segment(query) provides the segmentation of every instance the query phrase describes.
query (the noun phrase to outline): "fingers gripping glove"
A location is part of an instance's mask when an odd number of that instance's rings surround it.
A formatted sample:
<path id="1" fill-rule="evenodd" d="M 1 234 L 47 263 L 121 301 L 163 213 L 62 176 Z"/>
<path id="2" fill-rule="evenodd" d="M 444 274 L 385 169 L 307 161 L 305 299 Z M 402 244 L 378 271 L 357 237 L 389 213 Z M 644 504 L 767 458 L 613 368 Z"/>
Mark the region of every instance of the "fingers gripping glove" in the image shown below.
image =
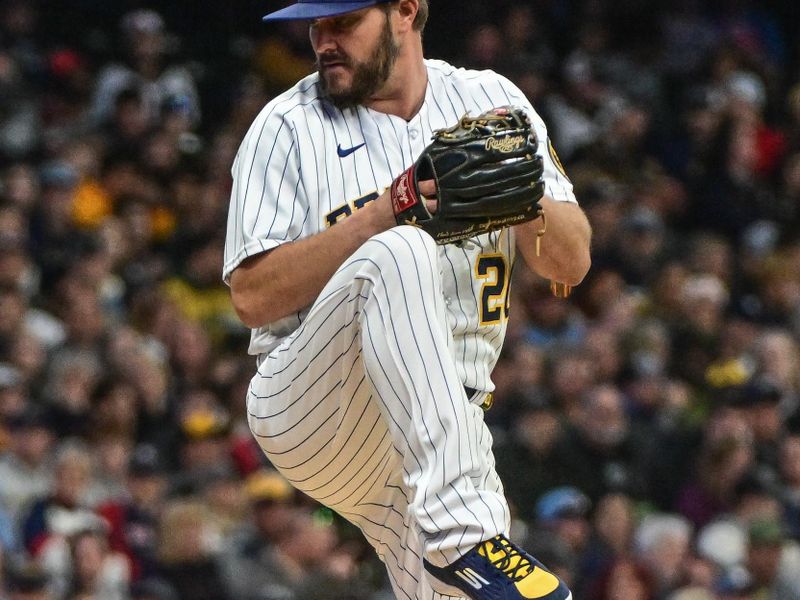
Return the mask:
<path id="1" fill-rule="evenodd" d="M 440 244 L 451 243 L 535 219 L 542 212 L 539 203 L 544 191 L 542 158 L 536 154 L 537 140 L 529 119 L 522 108 L 501 106 L 475 117 L 465 115 L 454 127 L 435 131 L 430 144 L 415 163 L 394 181 L 391 188 L 391 198 L 397 223 L 415 225 L 426 231 Z M 419 191 L 418 182 L 433 179 L 436 184 L 437 209 L 431 213 Z"/>

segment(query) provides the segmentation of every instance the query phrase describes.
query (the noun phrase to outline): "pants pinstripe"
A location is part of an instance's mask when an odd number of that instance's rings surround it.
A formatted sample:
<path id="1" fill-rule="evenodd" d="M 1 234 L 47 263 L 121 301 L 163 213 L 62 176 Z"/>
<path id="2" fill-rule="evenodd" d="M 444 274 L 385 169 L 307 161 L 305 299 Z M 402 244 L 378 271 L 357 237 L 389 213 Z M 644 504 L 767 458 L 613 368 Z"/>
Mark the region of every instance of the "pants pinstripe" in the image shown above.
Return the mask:
<path id="1" fill-rule="evenodd" d="M 341 514 L 360 528 L 386 565 L 396 596 L 416 600 L 447 597 L 434 593 L 424 575 L 421 556 L 440 566 L 452 562 L 477 543 L 509 529 L 509 513 L 491 453 L 492 441 L 479 406 L 469 403 L 451 358 L 452 342 L 442 290 L 437 246 L 428 235 L 415 227 L 398 227 L 371 238 L 339 268 L 319 296 L 301 327 L 262 360 L 250 386 L 247 401 L 250 428 L 269 459 L 294 486 Z"/>

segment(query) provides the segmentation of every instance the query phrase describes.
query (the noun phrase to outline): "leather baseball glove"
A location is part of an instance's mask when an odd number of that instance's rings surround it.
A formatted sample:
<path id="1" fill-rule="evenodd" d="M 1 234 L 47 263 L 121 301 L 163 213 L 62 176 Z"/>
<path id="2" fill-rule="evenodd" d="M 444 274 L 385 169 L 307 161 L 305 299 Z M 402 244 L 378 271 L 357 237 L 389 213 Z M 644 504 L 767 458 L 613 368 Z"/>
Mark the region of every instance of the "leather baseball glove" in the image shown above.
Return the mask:
<path id="1" fill-rule="evenodd" d="M 426 231 L 440 244 L 452 243 L 535 219 L 542 212 L 539 203 L 544 191 L 542 158 L 537 155 L 537 140 L 529 119 L 522 108 L 515 107 L 499 107 L 475 117 L 465 115 L 456 126 L 434 132 L 431 143 L 414 164 L 394 181 L 391 188 L 391 197 L 397 223 L 415 225 Z M 419 192 L 418 182 L 432 179 L 436 181 L 436 211 L 429 211 L 425 199 Z"/>

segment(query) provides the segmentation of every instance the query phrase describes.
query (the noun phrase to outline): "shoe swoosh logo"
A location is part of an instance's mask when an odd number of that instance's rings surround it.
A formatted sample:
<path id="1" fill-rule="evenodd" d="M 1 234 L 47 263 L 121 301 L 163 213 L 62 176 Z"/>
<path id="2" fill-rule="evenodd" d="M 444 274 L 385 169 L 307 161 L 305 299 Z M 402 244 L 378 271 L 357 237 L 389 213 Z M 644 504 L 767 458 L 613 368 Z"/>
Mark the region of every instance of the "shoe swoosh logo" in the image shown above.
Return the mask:
<path id="1" fill-rule="evenodd" d="M 365 145 L 365 142 L 358 145 L 350 148 L 343 149 L 340 143 L 337 147 L 337 153 L 340 158 L 344 158 L 348 156 L 356 151 Z"/>

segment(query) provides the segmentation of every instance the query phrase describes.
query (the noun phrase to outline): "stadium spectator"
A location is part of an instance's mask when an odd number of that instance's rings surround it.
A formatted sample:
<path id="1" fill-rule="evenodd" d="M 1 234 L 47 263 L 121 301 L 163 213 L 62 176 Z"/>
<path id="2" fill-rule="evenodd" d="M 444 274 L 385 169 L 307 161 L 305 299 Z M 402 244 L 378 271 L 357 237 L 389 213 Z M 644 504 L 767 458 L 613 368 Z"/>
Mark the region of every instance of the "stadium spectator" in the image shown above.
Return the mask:
<path id="1" fill-rule="evenodd" d="M 193 78 L 186 68 L 168 62 L 168 39 L 163 18 L 156 11 L 143 9 L 128 13 L 121 19 L 120 28 L 125 51 L 125 62 L 113 63 L 106 66 L 98 76 L 93 103 L 93 114 L 96 123 L 104 123 L 110 114 L 118 96 L 123 90 L 134 89 L 139 91 L 148 120 L 152 124 L 158 123 L 164 106 L 172 103 L 178 105 L 194 124 L 200 119 L 199 98 Z"/>

